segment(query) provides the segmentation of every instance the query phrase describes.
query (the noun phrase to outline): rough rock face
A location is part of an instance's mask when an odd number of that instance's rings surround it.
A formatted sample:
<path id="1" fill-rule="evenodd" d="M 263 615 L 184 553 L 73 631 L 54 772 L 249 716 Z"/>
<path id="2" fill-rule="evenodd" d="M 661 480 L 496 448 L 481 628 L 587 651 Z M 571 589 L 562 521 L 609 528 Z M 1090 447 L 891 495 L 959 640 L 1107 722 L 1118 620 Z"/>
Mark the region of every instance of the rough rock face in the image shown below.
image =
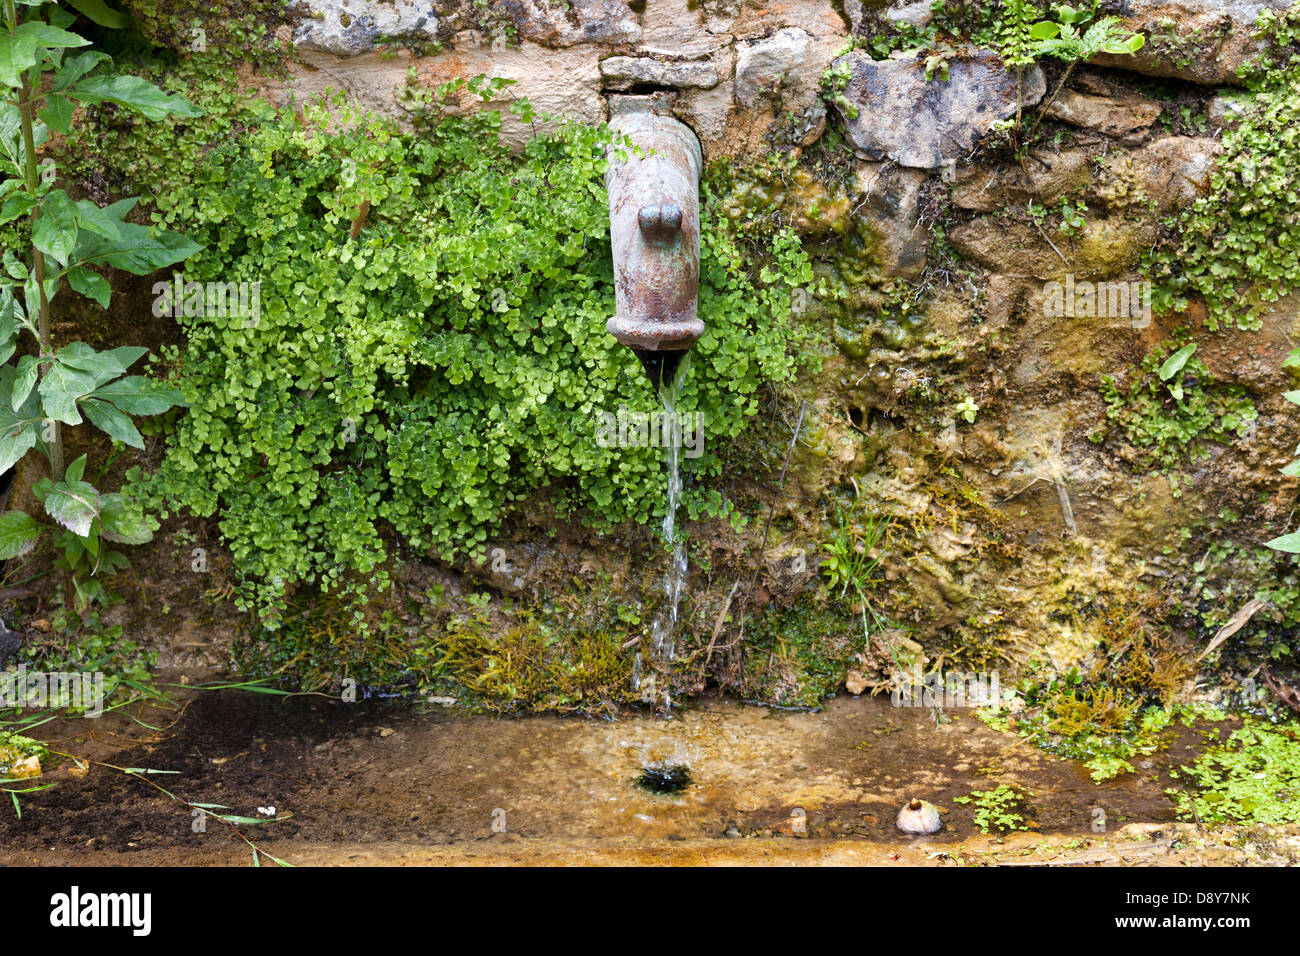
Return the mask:
<path id="1" fill-rule="evenodd" d="M 1140 139 L 1155 121 L 1162 111 L 1161 103 L 1132 94 L 1115 97 L 1092 95 L 1066 89 L 1048 108 L 1047 117 L 1129 141 Z"/>
<path id="2" fill-rule="evenodd" d="M 797 28 L 788 28 L 762 40 L 739 44 L 735 70 L 736 81 L 735 94 L 737 102 L 743 106 L 751 105 L 758 97 L 773 93 L 790 74 L 806 62 L 809 52 L 809 38 L 807 33 Z"/>
<path id="3" fill-rule="evenodd" d="M 852 76 L 837 107 L 844 118 L 849 141 L 872 159 L 888 158 L 910 168 L 938 169 L 966 155 L 997 121 L 1014 115 L 1017 107 L 1017 77 L 1002 68 L 1000 59 L 990 51 L 974 51 L 959 59 L 949 60 L 949 80 L 926 79 L 924 63 L 914 59 L 874 60 L 862 53 L 851 52 L 835 62 L 848 65 Z M 1025 72 L 1021 94 L 1024 107 L 1038 102 L 1046 91 L 1042 70 L 1036 67 Z"/>
<path id="4" fill-rule="evenodd" d="M 693 88 L 710 89 L 719 83 L 718 71 L 714 63 L 709 60 L 675 62 L 646 57 L 614 56 L 601 61 L 600 70 L 606 89 L 625 90 L 637 85 L 648 85 L 681 89 Z"/>
<path id="5" fill-rule="evenodd" d="M 1291 506 L 1293 487 L 1261 507 L 1260 494 L 1277 491 L 1296 439 L 1294 417 L 1277 396 L 1288 387 L 1280 364 L 1300 330 L 1297 299 L 1280 302 L 1257 335 L 1197 333 L 1199 352 L 1216 376 L 1247 387 L 1261 410 L 1260 438 L 1214 447 L 1207 463 L 1184 462 L 1175 492 L 1166 474 L 1133 468 L 1122 442 L 1091 439 L 1108 418 L 1101 377 L 1126 374 L 1180 325 L 1197 326 L 1195 311 L 1167 316 L 1052 312 L 1048 289 L 1071 276 L 1071 289 L 1140 282 L 1142 255 L 1168 239 L 1159 223 L 1204 196 L 1221 142 L 1211 128 L 1233 122 L 1234 92 L 1174 83 L 1158 94 L 1133 71 L 1224 85 L 1253 46 L 1248 30 L 1261 10 L 1286 3 L 1128 0 L 1108 6 L 1149 36 L 1142 54 L 1075 69 L 1024 157 L 977 146 L 997 122 L 1024 111 L 1023 132 L 1034 124 L 1048 84 L 1038 68 L 1017 79 L 986 49 L 949 58 L 949 78 L 927 80 L 921 58 L 873 61 L 860 51 L 841 56 L 851 25 L 862 36 L 883 21 L 925 22 L 929 3 L 704 0 L 688 10 L 679 0 L 650 0 L 635 10 L 613 0 L 492 0 L 478 23 L 471 0 L 461 0 L 454 25 L 441 1 L 425 33 L 438 29 L 451 48 L 429 57 L 383 56 L 356 43 L 299 40 L 312 71 L 299 74 L 300 93 L 344 85 L 367 107 L 397 112 L 390 92 L 413 61 L 425 86 L 482 73 L 512 78 L 538 109 L 594 123 L 606 118 L 612 90 L 658 86 L 700 138 L 707 159 L 753 157 L 814 146 L 791 171 L 742 183 L 717 206 L 735 218 L 770 201 L 815 257 L 817 272 L 844 281 L 850 294 L 836 303 L 812 296 L 798 314 L 832 341 L 822 371 L 797 386 L 808 406 L 777 515 L 781 533 L 766 552 L 767 571 L 751 603 L 783 608 L 815 590 L 830 524 L 810 503 L 843 488 L 895 515 L 900 529 L 878 593 L 904 629 L 882 649 L 876 637 L 846 675 L 853 693 L 884 689 L 904 649 L 923 659 L 987 643 L 1011 664 L 1032 657 L 1066 668 L 1096 648 L 1095 626 L 1076 616 L 1078 594 L 1099 605 L 1130 600 L 1140 582 L 1157 590 L 1185 569 L 1186 529 L 1197 528 L 1238 490 L 1252 517 Z M 592 539 L 575 539 L 583 557 L 562 567 L 528 544 L 540 531 L 523 529 L 509 551 L 523 556 L 506 569 L 475 575 L 492 590 L 522 598 L 568 587 L 575 569 L 626 563 L 619 581 L 656 577 L 658 558 Z M 724 617 L 731 570 L 747 581 L 754 541 L 696 524 L 691 547 L 713 552 L 721 588 L 691 568 L 697 631 L 707 637 Z M 820 137 L 828 124 L 820 82 L 833 61 L 849 67 L 838 110 L 855 155 Z M 793 417 L 773 417 L 755 430 L 775 430 L 779 463 Z M 535 132 L 505 116 L 502 136 L 518 146 Z M 518 42 L 489 43 L 499 23 L 514 24 Z M 352 23 L 360 37 L 401 31 Z M 970 418 L 953 411 L 964 398 L 979 406 Z"/>
<path id="6" fill-rule="evenodd" d="M 1291 7 L 1291 0 L 1133 0 L 1125 0 L 1120 9 L 1126 28 L 1147 34 L 1147 43 L 1133 56 L 1101 55 L 1094 61 L 1100 65 L 1115 66 L 1156 76 L 1180 78 L 1208 85 L 1237 83 L 1239 67 L 1262 49 L 1252 35 L 1258 15 L 1265 9 L 1281 11 Z"/>
<path id="7" fill-rule="evenodd" d="M 552 47 L 566 47 L 584 43 L 618 45 L 635 43 L 640 39 L 642 31 L 634 10 L 621 0 L 567 0 L 561 3 L 554 0 L 504 0 L 504 7 L 514 24 L 521 38 Z"/>
<path id="8" fill-rule="evenodd" d="M 395 37 L 429 40 L 436 39 L 439 21 L 433 3 L 413 0 L 396 0 L 392 3 L 375 0 L 310 0 L 308 15 L 295 31 L 294 42 L 298 47 L 344 56 L 351 56 L 369 52 L 380 38 Z"/>

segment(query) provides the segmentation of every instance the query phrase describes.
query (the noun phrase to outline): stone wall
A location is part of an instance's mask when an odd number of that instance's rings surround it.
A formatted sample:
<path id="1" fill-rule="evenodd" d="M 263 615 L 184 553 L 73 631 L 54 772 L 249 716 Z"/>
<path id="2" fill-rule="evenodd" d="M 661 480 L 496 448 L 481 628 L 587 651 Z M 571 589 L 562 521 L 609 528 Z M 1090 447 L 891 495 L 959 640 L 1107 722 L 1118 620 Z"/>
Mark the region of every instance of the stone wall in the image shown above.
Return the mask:
<path id="1" fill-rule="evenodd" d="M 809 150 L 833 128 L 853 153 L 835 188 L 811 174 L 774 187 L 774 196 L 826 269 L 858 273 L 861 295 L 847 303 L 814 303 L 807 314 L 836 345 L 820 373 L 799 385 L 809 413 L 805 440 L 797 445 L 759 604 L 791 600 L 816 578 L 788 574 L 782 561 L 793 552 L 815 555 L 827 528 L 805 505 L 831 487 L 852 485 L 911 529 L 885 565 L 889 610 L 932 659 L 988 642 L 986 660 L 1037 658 L 1062 669 L 1086 656 L 1098 640 L 1080 606 L 1128 602 L 1140 591 L 1193 587 L 1191 541 L 1225 508 L 1246 514 L 1252 530 L 1286 520 L 1293 483 L 1277 473 L 1291 458 L 1297 432 L 1280 394 L 1288 385 L 1281 362 L 1300 333 L 1295 300 L 1283 300 L 1256 333 L 1198 332 L 1199 355 L 1220 382 L 1243 387 L 1257 406 L 1260 427 L 1232 445 L 1217 445 L 1175 477 L 1137 466 L 1124 442 L 1091 440 L 1107 421 L 1099 381 L 1130 369 L 1180 326 L 1195 325 L 1199 314 L 1098 316 L 1055 311 L 1048 300 L 1060 290 L 1141 281 L 1140 260 L 1165 234 L 1160 223 L 1205 194 L 1224 125 L 1233 122 L 1237 68 L 1258 49 L 1249 29 L 1260 11 L 1285 0 L 1163 3 L 1132 0 L 1114 6 L 1129 27 L 1149 34 L 1139 56 L 1106 56 L 1080 68 L 1048 105 L 1060 66 L 1009 73 L 993 52 L 966 47 L 949 54 L 947 80 L 930 79 L 917 56 L 877 61 L 849 44 L 892 20 L 923 24 L 931 15 L 928 3 L 697 0 L 571 0 L 501 0 L 488 4 L 312 0 L 293 36 L 301 61 L 280 95 L 342 88 L 367 108 L 402 116 L 396 97 L 410 67 L 427 86 L 481 73 L 509 78 L 539 112 L 603 122 L 609 93 L 661 91 L 673 98 L 675 113 L 699 134 L 707 160 Z M 987 144 L 991 129 L 1018 113 L 1045 114 L 1038 143 L 1021 162 Z M 694 582 L 693 621 L 705 635 L 728 606 L 723 582 Z M 529 572 L 558 580 L 591 562 L 601 546 L 591 542 Z M 696 544 L 741 567 L 754 541 L 720 535 Z M 1068 231 L 1034 217 L 1063 205 L 1086 210 Z M 514 553 L 533 554 L 542 529 L 517 528 Z M 844 81 L 829 107 L 821 82 L 833 66 Z M 483 580 L 507 594 L 527 588 L 485 572 Z M 505 136 L 520 144 L 533 130 L 508 119 Z M 858 261 L 844 263 L 844 236 L 856 236 Z M 911 290 L 919 315 L 908 317 L 898 290 Z M 979 407 L 971 422 L 957 412 L 959 398 Z"/>

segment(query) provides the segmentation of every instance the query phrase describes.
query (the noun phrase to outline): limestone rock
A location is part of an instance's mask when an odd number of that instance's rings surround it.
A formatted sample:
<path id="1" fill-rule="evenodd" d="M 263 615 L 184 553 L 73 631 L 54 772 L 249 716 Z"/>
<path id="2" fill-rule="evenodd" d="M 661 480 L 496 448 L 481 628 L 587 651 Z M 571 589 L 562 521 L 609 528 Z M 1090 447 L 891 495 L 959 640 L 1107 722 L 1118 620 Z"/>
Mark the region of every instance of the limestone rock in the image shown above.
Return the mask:
<path id="1" fill-rule="evenodd" d="M 1047 149 L 1032 150 L 1024 164 L 1007 163 L 995 165 L 980 163 L 959 167 L 950 200 L 959 208 L 987 212 L 1006 207 L 1023 209 L 1030 200 L 1045 205 L 1054 203 L 1063 196 L 1091 182 L 1093 175 L 1092 154 L 1082 149 L 1055 151 Z"/>
<path id="2" fill-rule="evenodd" d="M 690 88 L 710 89 L 718 85 L 719 79 L 717 68 L 711 60 L 677 61 L 666 61 L 648 57 L 614 56 L 601 61 L 600 70 L 606 89 L 625 90 L 640 85 L 681 89 Z"/>
<path id="3" fill-rule="evenodd" d="M 1211 137 L 1163 136 L 1135 150 L 1110 156 L 1100 168 L 1092 191 L 1115 211 L 1128 209 L 1139 210 L 1153 202 L 1155 215 L 1163 215 L 1189 205 L 1208 191 L 1210 178 L 1220 146 L 1219 139 Z"/>
<path id="4" fill-rule="evenodd" d="M 854 203 L 858 215 L 866 218 L 879 234 L 881 242 L 878 252 L 882 271 L 889 277 L 916 277 L 925 267 L 928 231 L 919 224 L 920 193 L 926 176 L 923 172 L 878 162 L 859 162 L 855 174 L 855 185 L 861 198 Z"/>
<path id="5" fill-rule="evenodd" d="M 370 52 L 380 37 L 398 37 L 427 40 L 436 40 L 438 20 L 433 3 L 413 0 L 396 0 L 389 2 L 374 0 L 307 0 L 308 14 L 294 32 L 295 46 L 342 56 L 351 56 Z"/>
<path id="6" fill-rule="evenodd" d="M 933 3 L 929 0 L 896 0 L 891 6 L 882 11 L 881 15 L 884 20 L 895 24 L 904 23 L 917 28 L 925 27 L 933 20 Z"/>
<path id="7" fill-rule="evenodd" d="M 1100 279 L 1124 274 L 1137 263 L 1146 244 L 1154 238 L 1154 223 L 1132 222 L 1121 216 L 1088 219 L 1079 234 L 1073 238 L 1041 232 L 1031 224 L 1016 218 L 986 215 L 954 227 L 948 234 L 953 246 L 964 256 L 999 274 L 1011 276 L 1029 276 L 1049 280 L 1070 272 L 1089 279 Z"/>
<path id="8" fill-rule="evenodd" d="M 809 36 L 804 30 L 788 27 L 765 39 L 739 44 L 736 65 L 735 98 L 740 105 L 748 106 L 761 96 L 775 94 L 786 78 L 806 62 L 809 50 Z"/>
<path id="9" fill-rule="evenodd" d="M 1290 7 L 1292 0 L 1126 0 L 1120 7 L 1126 29 L 1143 32 L 1148 40 L 1135 55 L 1102 55 L 1092 61 L 1100 65 L 1117 67 L 1156 76 L 1180 78 L 1207 85 L 1238 84 L 1238 68 L 1261 51 L 1262 45 L 1253 36 L 1256 19 L 1265 8 L 1281 12 Z"/>
<path id="10" fill-rule="evenodd" d="M 835 61 L 848 65 L 851 75 L 842 102 L 837 101 L 851 144 L 875 160 L 885 158 L 913 168 L 936 169 L 967 155 L 996 122 L 1016 114 L 1018 79 L 1002 67 L 1000 59 L 989 50 L 973 50 L 949 61 L 949 80 L 926 79 L 924 63 L 916 59 L 873 60 L 863 52 L 851 52 Z M 1038 102 L 1046 91 L 1042 69 L 1035 67 L 1025 72 L 1021 89 L 1024 107 Z"/>
<path id="11" fill-rule="evenodd" d="M 1118 97 L 1097 96 L 1070 90 L 1062 92 L 1046 111 L 1049 117 L 1071 125 L 1130 141 L 1141 139 L 1162 112 L 1161 103 L 1132 93 Z"/>
<path id="12" fill-rule="evenodd" d="M 1212 97 L 1207 106 L 1207 115 L 1210 125 L 1219 128 L 1227 128 L 1236 125 L 1251 102 L 1248 96 L 1238 94 L 1224 93 Z"/>
<path id="13" fill-rule="evenodd" d="M 850 668 L 846 674 L 845 683 L 845 689 L 851 694 L 856 696 L 861 694 L 872 686 L 872 682 L 857 668 Z"/>
<path id="14" fill-rule="evenodd" d="M 642 30 L 636 15 L 628 4 L 619 0 L 504 0 L 504 7 L 514 24 L 520 37 L 546 46 L 562 48 L 584 43 L 615 45 L 633 44 L 641 40 Z"/>

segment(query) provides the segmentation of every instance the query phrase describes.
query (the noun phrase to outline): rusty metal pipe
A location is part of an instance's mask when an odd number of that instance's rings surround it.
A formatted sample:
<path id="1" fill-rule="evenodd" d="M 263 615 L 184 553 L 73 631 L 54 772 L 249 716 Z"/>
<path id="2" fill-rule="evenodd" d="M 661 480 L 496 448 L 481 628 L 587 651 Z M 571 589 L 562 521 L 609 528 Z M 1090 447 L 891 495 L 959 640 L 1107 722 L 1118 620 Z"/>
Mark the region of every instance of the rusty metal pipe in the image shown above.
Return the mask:
<path id="1" fill-rule="evenodd" d="M 699 142 L 691 129 L 671 116 L 661 114 L 652 98 L 626 97 L 609 124 L 645 154 L 639 157 L 628 150 L 625 160 L 616 155 L 621 148 L 616 142 L 607 175 L 617 314 L 607 321 L 607 332 L 636 352 L 654 385 L 671 383 L 682 358 L 704 332 L 704 325 L 697 315 L 699 276 L 699 181 L 703 163 Z"/>

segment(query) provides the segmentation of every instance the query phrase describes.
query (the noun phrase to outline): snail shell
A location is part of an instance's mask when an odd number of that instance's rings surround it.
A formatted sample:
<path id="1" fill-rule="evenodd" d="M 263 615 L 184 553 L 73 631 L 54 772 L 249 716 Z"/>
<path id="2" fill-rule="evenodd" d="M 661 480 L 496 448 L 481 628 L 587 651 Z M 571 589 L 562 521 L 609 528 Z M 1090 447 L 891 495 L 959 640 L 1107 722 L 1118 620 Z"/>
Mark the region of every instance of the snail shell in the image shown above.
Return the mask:
<path id="1" fill-rule="evenodd" d="M 926 835 L 935 833 L 941 828 L 942 824 L 938 810 L 933 804 L 914 798 L 900 810 L 896 820 L 896 825 L 901 832 L 911 835 Z"/>

